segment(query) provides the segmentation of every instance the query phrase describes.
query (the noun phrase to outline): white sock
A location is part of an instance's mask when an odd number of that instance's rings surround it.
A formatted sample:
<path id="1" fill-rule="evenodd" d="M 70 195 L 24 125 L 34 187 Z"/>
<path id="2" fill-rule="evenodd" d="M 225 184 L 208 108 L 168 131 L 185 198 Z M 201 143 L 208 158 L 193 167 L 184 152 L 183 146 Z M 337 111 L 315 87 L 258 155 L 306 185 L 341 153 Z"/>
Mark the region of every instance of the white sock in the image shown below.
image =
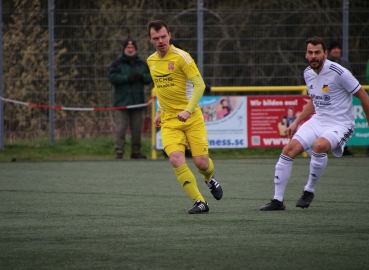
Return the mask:
<path id="1" fill-rule="evenodd" d="M 275 187 L 274 199 L 275 199 L 282 202 L 283 200 L 285 190 L 292 171 L 292 166 L 294 159 L 291 158 L 282 154 L 281 154 L 279 159 L 275 167 L 275 175 L 274 179 Z"/>
<path id="2" fill-rule="evenodd" d="M 304 191 L 314 192 L 315 188 L 315 187 L 323 172 L 327 165 L 328 159 L 328 157 L 326 153 L 318 154 L 314 152 L 312 152 L 312 154 L 310 164 L 310 170 L 309 177 L 307 183 L 304 188 Z"/>

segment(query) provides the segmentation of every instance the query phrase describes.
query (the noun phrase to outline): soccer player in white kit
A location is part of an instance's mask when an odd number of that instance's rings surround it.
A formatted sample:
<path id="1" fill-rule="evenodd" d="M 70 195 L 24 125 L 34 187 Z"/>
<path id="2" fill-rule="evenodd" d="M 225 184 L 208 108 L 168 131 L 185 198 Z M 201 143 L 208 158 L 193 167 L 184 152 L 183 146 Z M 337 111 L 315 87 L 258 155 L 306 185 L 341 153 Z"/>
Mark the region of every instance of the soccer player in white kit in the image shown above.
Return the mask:
<path id="1" fill-rule="evenodd" d="M 299 154 L 305 151 L 311 156 L 309 176 L 303 191 L 302 197 L 296 202 L 296 207 L 308 208 L 313 200 L 315 187 L 323 172 L 327 164 L 327 152 L 330 150 L 335 157 L 341 157 L 343 152 L 343 148 L 354 132 L 354 116 L 352 102 L 352 95 L 360 99 L 361 104 L 369 124 L 369 97 L 357 80 L 348 70 L 336 63 L 330 61 L 326 59 L 328 55 L 325 42 L 321 37 L 312 37 L 305 42 L 306 46 L 306 58 L 310 65 L 304 70 L 304 78 L 308 90 L 308 94 L 311 98 L 301 113 L 287 129 L 287 133 L 289 137 L 293 136 L 291 140 L 283 149 L 275 168 L 275 174 L 274 178 L 275 190 L 274 196 L 270 203 L 268 203 L 259 209 L 263 211 L 274 210 L 284 210 L 286 206 L 283 201 L 286 186 L 291 174 L 294 158 Z M 299 124 L 305 119 L 312 115 L 315 111 L 315 114 L 308 120 L 297 130 Z"/>

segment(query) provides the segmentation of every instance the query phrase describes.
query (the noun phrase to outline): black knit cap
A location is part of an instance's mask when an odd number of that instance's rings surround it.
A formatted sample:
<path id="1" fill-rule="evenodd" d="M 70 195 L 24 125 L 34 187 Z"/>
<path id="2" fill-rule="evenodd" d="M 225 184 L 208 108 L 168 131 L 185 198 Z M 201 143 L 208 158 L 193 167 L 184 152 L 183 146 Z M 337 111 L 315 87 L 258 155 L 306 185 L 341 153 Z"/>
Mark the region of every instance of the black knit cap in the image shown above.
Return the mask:
<path id="1" fill-rule="evenodd" d="M 136 42 L 135 40 L 131 38 L 128 38 L 124 41 L 123 46 L 123 50 L 125 50 L 125 48 L 129 45 L 133 45 L 137 51 L 137 47 Z"/>
<path id="2" fill-rule="evenodd" d="M 339 41 L 335 40 L 331 42 L 329 46 L 329 51 L 330 51 L 335 48 L 338 48 L 342 50 L 342 47 Z"/>

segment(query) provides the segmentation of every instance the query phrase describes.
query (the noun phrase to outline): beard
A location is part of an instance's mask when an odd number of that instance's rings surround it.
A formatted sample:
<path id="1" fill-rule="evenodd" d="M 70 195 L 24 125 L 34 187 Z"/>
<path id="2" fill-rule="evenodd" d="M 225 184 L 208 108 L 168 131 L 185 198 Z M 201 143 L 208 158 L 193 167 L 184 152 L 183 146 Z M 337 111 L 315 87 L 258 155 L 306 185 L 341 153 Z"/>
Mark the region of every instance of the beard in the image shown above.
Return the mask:
<path id="1" fill-rule="evenodd" d="M 311 68 L 315 70 L 319 70 L 322 66 L 324 61 L 324 59 L 320 59 L 322 60 L 313 60 L 309 61 L 309 65 Z"/>

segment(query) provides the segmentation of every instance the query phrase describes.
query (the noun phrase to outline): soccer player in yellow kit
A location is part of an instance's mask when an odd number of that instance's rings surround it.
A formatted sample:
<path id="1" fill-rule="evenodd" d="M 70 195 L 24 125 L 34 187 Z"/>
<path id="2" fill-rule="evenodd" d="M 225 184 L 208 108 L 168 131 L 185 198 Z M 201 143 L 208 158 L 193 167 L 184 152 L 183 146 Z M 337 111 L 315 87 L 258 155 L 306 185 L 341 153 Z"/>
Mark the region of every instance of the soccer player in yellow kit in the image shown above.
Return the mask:
<path id="1" fill-rule="evenodd" d="M 154 120 L 156 127 L 161 127 L 162 142 L 165 150 L 174 169 L 175 174 L 180 184 L 191 199 L 195 202 L 192 208 L 187 211 L 191 214 L 209 213 L 209 208 L 208 204 L 200 192 L 197 185 L 196 179 L 186 163 L 185 151 L 188 144 L 191 149 L 194 163 L 204 179 L 215 199 L 220 200 L 223 194 L 222 188 L 213 175 L 214 167 L 212 160 L 208 157 L 208 139 L 204 119 L 198 103 L 202 96 L 205 88 L 205 84 L 195 63 L 190 54 L 170 44 L 171 34 L 167 25 L 164 21 L 156 20 L 149 23 L 147 27 L 149 40 L 155 48 L 156 52 L 149 56 L 147 60 L 151 75 L 155 85 L 159 108 Z"/>

